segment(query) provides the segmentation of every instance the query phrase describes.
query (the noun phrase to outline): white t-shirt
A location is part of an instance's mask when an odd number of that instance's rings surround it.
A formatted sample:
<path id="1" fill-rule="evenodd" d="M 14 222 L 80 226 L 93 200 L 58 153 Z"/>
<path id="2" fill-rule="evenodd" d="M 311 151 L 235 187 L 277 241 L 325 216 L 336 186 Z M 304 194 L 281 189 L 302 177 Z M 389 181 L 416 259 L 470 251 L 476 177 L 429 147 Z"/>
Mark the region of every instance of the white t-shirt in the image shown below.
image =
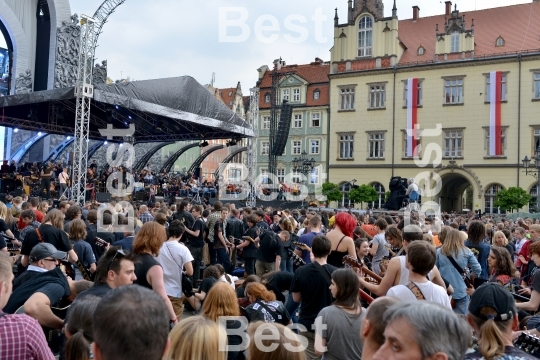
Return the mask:
<path id="1" fill-rule="evenodd" d="M 180 298 L 183 296 L 182 289 L 182 272 L 184 264 L 194 260 L 190 252 L 186 246 L 176 241 L 166 241 L 161 248 L 158 257 L 155 259 L 159 262 L 163 269 L 164 277 L 164 283 L 167 295 L 173 297 Z"/>
<path id="2" fill-rule="evenodd" d="M 440 286 L 435 284 L 430 281 L 422 283 L 415 283 L 423 294 L 426 301 L 437 303 L 449 308 L 451 308 L 450 300 L 445 289 Z M 405 285 L 396 285 L 388 290 L 387 296 L 393 297 L 403 301 L 413 301 L 417 299 L 413 292 Z"/>
<path id="3" fill-rule="evenodd" d="M 227 283 L 232 286 L 232 287 L 234 291 L 236 289 L 235 284 L 235 280 L 236 282 L 239 278 L 235 276 L 231 275 L 229 275 L 230 280 L 231 279 L 230 283 L 227 279 L 225 275 L 222 275 L 219 280 Z"/>

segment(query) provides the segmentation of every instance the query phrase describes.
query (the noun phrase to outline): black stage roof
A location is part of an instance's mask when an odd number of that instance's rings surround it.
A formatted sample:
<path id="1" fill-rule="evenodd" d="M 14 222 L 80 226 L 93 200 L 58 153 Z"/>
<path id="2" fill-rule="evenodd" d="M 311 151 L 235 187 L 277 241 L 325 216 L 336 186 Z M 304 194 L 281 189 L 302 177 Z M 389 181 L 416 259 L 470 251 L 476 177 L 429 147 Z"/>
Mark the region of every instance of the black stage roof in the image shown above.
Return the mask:
<path id="1" fill-rule="evenodd" d="M 251 126 L 233 112 L 221 101 L 190 76 L 173 78 L 127 82 L 114 84 L 98 85 L 94 87 L 94 97 L 91 103 L 90 138 L 106 140 L 99 130 L 111 125 L 115 129 L 128 129 L 131 124 L 135 125 L 134 142 L 151 142 L 214 139 L 236 139 L 254 136 Z M 0 97 L 0 113 L 1 121 L 0 125 L 55 134 L 72 135 L 74 131 L 76 102 L 74 87 L 42 91 L 24 94 Z"/>

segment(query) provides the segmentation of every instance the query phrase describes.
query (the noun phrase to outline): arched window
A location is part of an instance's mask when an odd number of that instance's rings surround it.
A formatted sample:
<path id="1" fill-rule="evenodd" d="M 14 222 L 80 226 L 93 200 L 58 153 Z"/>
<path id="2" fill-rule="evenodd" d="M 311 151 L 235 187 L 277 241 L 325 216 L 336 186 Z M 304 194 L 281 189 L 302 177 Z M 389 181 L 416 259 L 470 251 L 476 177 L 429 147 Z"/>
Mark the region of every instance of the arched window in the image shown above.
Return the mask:
<path id="1" fill-rule="evenodd" d="M 372 56 L 372 36 L 373 22 L 372 18 L 368 16 L 363 16 L 359 22 L 358 49 L 358 56 L 361 57 Z"/>
<path id="2" fill-rule="evenodd" d="M 500 35 L 498 39 L 497 37 L 496 43 L 496 47 L 501 47 L 505 45 L 505 41 L 504 40 Z"/>
<path id="3" fill-rule="evenodd" d="M 459 52 L 460 46 L 459 41 L 460 43 L 460 34 L 458 31 L 454 31 L 451 35 L 451 47 L 450 52 L 453 53 Z"/>
<path id="4" fill-rule="evenodd" d="M 494 213 L 498 213 L 499 211 L 498 209 L 494 204 L 496 200 L 496 196 L 499 191 L 503 189 L 503 186 L 499 184 L 493 184 L 487 188 L 485 192 L 485 212 L 493 214 Z"/>
<path id="5" fill-rule="evenodd" d="M 424 47 L 420 46 L 418 49 L 417 53 L 419 54 L 417 55 L 423 55 L 425 54 L 425 50 Z"/>
<path id="6" fill-rule="evenodd" d="M 538 212 L 537 200 L 538 198 L 538 189 L 537 185 L 533 185 L 535 186 L 531 187 L 529 194 L 531 197 L 530 201 L 529 202 L 529 211 L 530 213 L 534 212 Z"/>
<path id="7" fill-rule="evenodd" d="M 371 186 L 375 189 L 378 194 L 378 201 L 374 204 L 374 208 L 378 209 L 382 207 L 382 206 L 385 202 L 385 189 L 383 185 L 381 183 L 376 182 L 371 184 Z"/>

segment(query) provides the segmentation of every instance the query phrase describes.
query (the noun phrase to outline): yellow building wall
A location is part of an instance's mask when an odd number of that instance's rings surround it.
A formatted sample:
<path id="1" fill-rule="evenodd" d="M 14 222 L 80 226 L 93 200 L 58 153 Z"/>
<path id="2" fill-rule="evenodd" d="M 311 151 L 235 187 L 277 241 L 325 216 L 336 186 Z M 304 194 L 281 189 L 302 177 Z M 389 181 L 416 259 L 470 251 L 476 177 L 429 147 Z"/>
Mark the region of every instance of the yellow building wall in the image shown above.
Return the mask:
<path id="1" fill-rule="evenodd" d="M 444 128 L 463 128 L 463 157 L 456 159 L 456 167 L 452 170 L 468 179 L 474 187 L 474 208 L 484 210 L 484 191 L 494 182 L 506 187 L 519 186 L 528 191 L 537 181 L 531 176 L 527 176 L 517 168 L 524 156 L 533 153 L 533 124 L 540 130 L 540 102 L 533 101 L 533 74 L 530 69 L 540 69 L 540 58 L 523 58 L 521 73 L 521 134 L 518 133 L 519 64 L 516 57 L 502 61 L 492 61 L 461 63 L 448 62 L 424 68 L 398 69 L 395 78 L 395 125 L 393 125 L 394 81 L 393 69 L 331 76 L 331 122 L 329 167 L 330 171 L 330 181 L 336 183 L 357 179 L 357 184 L 367 184 L 377 181 L 387 188 L 391 175 L 411 178 L 423 171 L 435 172 L 434 167 L 418 168 L 413 159 L 403 159 L 403 134 L 407 121 L 407 111 L 404 107 L 404 80 L 412 77 L 423 79 L 423 105 L 418 110 L 418 122 L 421 129 L 435 129 L 438 124 Z M 486 143 L 486 133 L 483 127 L 488 127 L 490 122 L 490 106 L 486 101 L 486 74 L 492 71 L 507 71 L 507 102 L 502 104 L 502 125 L 507 126 L 504 156 L 500 158 L 489 158 Z M 445 106 L 445 80 L 441 77 L 464 76 L 463 81 L 464 105 Z M 385 158 L 381 160 L 368 160 L 368 131 L 386 130 L 385 145 Z M 367 83 L 386 82 L 386 110 L 368 110 L 369 88 Z M 338 160 L 339 140 L 337 133 L 355 131 L 354 150 L 354 160 Z M 339 111 L 340 98 L 339 87 L 345 85 L 356 85 L 355 98 L 355 111 Z M 423 151 L 430 142 L 436 144 L 443 150 L 444 133 L 436 137 L 423 137 L 422 142 Z M 441 174 L 451 172 L 449 159 L 443 159 Z M 394 156 L 394 170 L 392 173 L 392 152 Z M 465 166 L 465 171 L 458 166 Z"/>

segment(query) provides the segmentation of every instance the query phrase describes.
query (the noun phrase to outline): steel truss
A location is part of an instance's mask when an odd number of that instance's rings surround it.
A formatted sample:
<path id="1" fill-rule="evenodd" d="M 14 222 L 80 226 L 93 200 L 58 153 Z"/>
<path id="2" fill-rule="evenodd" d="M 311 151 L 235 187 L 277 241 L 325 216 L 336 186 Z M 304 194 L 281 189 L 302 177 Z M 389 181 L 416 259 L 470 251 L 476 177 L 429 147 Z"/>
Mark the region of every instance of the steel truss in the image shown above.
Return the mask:
<path id="1" fill-rule="evenodd" d="M 95 46 L 95 42 L 97 37 L 96 26 L 96 20 L 85 15 L 81 16 L 81 37 L 79 53 L 79 64 L 77 80 L 75 88 L 76 102 L 76 112 L 74 142 L 74 162 L 72 172 L 72 178 L 73 182 L 72 189 L 73 200 L 83 206 L 85 199 L 86 173 L 88 158 L 89 126 L 90 117 L 91 101 L 93 97 L 93 69 Z"/>
<path id="2" fill-rule="evenodd" d="M 225 145 L 217 145 L 207 150 L 200 156 L 196 159 L 189 169 L 188 172 L 195 172 L 195 169 L 199 168 L 202 163 L 207 156 L 211 154 L 211 153 L 221 149 L 225 148 Z"/>
<path id="3" fill-rule="evenodd" d="M 250 91 L 250 104 L 249 115 L 254 135 L 253 137 L 248 139 L 248 146 L 247 163 L 248 175 L 247 180 L 250 188 L 246 202 L 246 206 L 251 207 L 256 207 L 256 192 L 255 183 L 257 176 L 257 145 L 259 133 L 258 132 L 259 110 L 259 88 L 252 88 Z"/>
<path id="4" fill-rule="evenodd" d="M 168 160 L 164 163 L 159 172 L 162 173 L 168 173 L 174 165 L 178 158 L 188 150 L 199 146 L 198 142 L 190 144 L 189 144 L 183 147 L 171 156 L 170 156 Z"/>
<path id="5" fill-rule="evenodd" d="M 214 174 L 215 179 L 219 179 L 222 172 L 224 171 L 226 167 L 235 156 L 243 152 L 248 150 L 248 148 L 246 147 L 240 147 L 242 148 L 235 149 L 225 158 L 216 170 Z"/>

